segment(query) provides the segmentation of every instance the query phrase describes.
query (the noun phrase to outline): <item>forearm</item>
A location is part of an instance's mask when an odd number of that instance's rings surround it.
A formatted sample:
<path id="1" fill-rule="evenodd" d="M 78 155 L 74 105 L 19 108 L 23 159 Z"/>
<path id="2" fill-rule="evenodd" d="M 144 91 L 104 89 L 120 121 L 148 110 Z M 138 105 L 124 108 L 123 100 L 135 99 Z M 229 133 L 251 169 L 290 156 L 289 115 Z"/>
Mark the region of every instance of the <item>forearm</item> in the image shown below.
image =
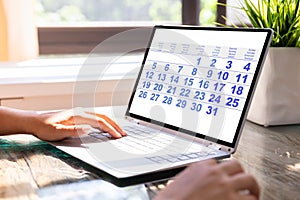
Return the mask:
<path id="1" fill-rule="evenodd" d="M 19 133 L 32 133 L 31 127 L 32 129 L 34 122 L 35 124 L 36 117 L 36 113 L 32 111 L 26 111 L 9 108 L 0 106 L 0 135 L 5 135 Z"/>
<path id="2" fill-rule="evenodd" d="M 97 128 L 106 132 L 107 132 L 116 138 L 119 138 L 126 135 L 126 134 L 113 120 L 106 116 L 102 114 L 96 113 L 92 113 L 79 108 L 72 109 L 64 111 L 56 111 L 52 112 L 40 113 L 29 111 L 19 110 L 0 106 L 0 135 L 4 135 L 20 133 L 26 133 L 31 134 L 43 140 L 51 141 L 55 141 L 64 139 L 70 137 L 77 137 L 85 134 L 89 131 L 91 127 Z"/>

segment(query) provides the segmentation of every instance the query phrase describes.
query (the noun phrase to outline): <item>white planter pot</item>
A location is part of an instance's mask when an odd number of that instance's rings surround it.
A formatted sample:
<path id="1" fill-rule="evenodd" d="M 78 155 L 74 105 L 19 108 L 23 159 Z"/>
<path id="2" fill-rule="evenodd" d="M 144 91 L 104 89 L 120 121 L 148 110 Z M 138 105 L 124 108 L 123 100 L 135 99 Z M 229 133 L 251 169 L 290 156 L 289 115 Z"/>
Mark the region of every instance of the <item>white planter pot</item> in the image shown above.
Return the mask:
<path id="1" fill-rule="evenodd" d="M 274 48 L 270 48 L 257 85 L 250 108 L 247 119 L 251 121 L 265 126 L 276 125 L 295 124 L 300 123 L 300 48 Z"/>

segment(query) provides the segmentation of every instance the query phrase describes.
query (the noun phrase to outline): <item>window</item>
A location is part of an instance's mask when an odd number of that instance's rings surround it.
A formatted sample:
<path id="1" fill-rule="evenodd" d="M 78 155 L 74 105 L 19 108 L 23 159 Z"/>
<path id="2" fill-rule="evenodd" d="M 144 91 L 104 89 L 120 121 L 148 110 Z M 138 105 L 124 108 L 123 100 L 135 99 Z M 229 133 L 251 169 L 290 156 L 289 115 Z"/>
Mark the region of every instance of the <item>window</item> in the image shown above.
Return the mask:
<path id="1" fill-rule="evenodd" d="M 115 0 L 111 1 L 103 0 L 62 0 L 58 1 L 50 0 L 36 0 L 36 12 L 39 20 L 38 23 L 44 25 L 51 25 L 59 23 L 63 24 L 91 22 L 107 22 L 111 22 L 130 22 L 135 21 L 150 22 L 161 22 L 174 23 L 178 24 L 181 23 L 181 0 Z"/>
<path id="2" fill-rule="evenodd" d="M 58 1 L 52 0 L 35 0 L 35 6 L 39 38 L 40 54 L 61 54 L 88 53 L 98 44 L 110 36 L 126 30 L 138 27 L 152 26 L 155 24 L 187 24 L 198 25 L 200 20 L 200 25 L 212 26 L 217 17 L 216 12 L 220 12 L 217 6 L 217 0 L 124 0 L 115 0 L 111 1 L 103 0 L 62 0 Z M 118 49 L 110 49 L 114 51 Z"/>

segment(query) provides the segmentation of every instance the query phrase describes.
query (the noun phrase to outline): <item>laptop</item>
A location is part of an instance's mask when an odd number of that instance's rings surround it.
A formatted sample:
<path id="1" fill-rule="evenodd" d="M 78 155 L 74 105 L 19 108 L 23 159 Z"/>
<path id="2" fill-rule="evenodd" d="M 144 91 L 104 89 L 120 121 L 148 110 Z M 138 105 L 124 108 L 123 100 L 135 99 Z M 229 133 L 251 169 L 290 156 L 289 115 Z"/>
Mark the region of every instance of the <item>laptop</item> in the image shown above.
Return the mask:
<path id="1" fill-rule="evenodd" d="M 269 29 L 260 29 L 228 28 L 185 26 L 154 26 L 130 100 L 125 112 L 124 120 L 120 123 L 123 129 L 127 132 L 128 136 L 118 139 L 113 139 L 107 133 L 93 132 L 79 138 L 73 138 L 52 144 L 63 151 L 86 163 L 106 180 L 110 181 L 118 186 L 125 186 L 165 179 L 173 176 L 192 163 L 208 159 L 221 159 L 229 157 L 236 151 L 250 104 L 267 51 L 270 44 L 273 31 Z"/>

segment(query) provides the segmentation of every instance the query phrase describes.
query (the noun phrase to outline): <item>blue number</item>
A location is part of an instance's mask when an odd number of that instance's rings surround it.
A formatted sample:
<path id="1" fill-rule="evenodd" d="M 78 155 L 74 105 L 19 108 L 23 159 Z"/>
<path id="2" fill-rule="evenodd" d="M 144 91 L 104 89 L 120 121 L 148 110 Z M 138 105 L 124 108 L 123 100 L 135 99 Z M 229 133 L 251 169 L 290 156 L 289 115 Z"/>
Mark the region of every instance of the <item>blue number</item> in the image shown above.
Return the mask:
<path id="1" fill-rule="evenodd" d="M 212 103 L 217 102 L 215 103 L 220 103 L 221 97 L 221 95 L 216 96 L 215 94 L 211 94 L 210 97 L 210 99 L 208 101 Z"/>
<path id="2" fill-rule="evenodd" d="M 234 107 L 238 107 L 239 103 L 238 104 L 239 100 L 240 99 L 229 97 L 227 99 L 226 106 Z"/>
<path id="3" fill-rule="evenodd" d="M 163 81 L 165 81 L 166 77 L 166 74 L 164 74 L 160 73 L 159 75 L 158 73 L 158 80 Z"/>
<path id="4" fill-rule="evenodd" d="M 154 62 L 152 66 L 152 69 L 155 69 L 157 65 L 157 62 Z"/>
<path id="5" fill-rule="evenodd" d="M 224 83 L 215 83 L 214 86 L 214 90 L 216 91 L 219 90 L 217 91 L 222 91 L 222 90 L 226 84 Z"/>
<path id="6" fill-rule="evenodd" d="M 174 94 L 175 94 L 176 90 L 176 87 L 170 86 L 168 86 L 167 93 Z"/>
<path id="7" fill-rule="evenodd" d="M 237 82 L 239 82 L 241 78 L 243 79 L 243 83 L 247 83 L 246 82 L 248 75 L 241 76 L 243 75 L 241 74 L 239 74 L 235 77 L 237 77 Z"/>
<path id="8" fill-rule="evenodd" d="M 251 70 L 250 69 L 250 67 L 251 63 L 246 64 L 243 68 L 244 69 L 247 71 Z"/>
<path id="9" fill-rule="evenodd" d="M 194 99 L 204 100 L 205 96 L 205 92 L 196 91 L 195 94 Z"/>
<path id="10" fill-rule="evenodd" d="M 235 94 L 240 95 L 242 94 L 244 88 L 242 86 L 238 86 L 238 88 L 235 84 L 232 88 L 231 86 L 232 91 L 232 95 L 233 94 L 237 93 Z"/>
<path id="11" fill-rule="evenodd" d="M 178 83 L 179 81 L 179 76 L 175 76 L 173 74 L 170 78 L 171 80 L 171 84 L 173 82 Z"/>
<path id="12" fill-rule="evenodd" d="M 183 66 L 178 66 L 179 70 L 178 68 L 178 73 L 180 73 L 183 68 Z"/>
<path id="13" fill-rule="evenodd" d="M 165 67 L 165 71 L 168 71 L 170 67 L 169 68 L 170 64 L 166 64 Z"/>
<path id="14" fill-rule="evenodd" d="M 210 67 L 215 67 L 215 64 L 217 60 L 216 59 L 212 59 L 211 62 Z"/>
<path id="15" fill-rule="evenodd" d="M 164 96 L 164 101 L 163 99 L 162 103 L 170 105 L 172 102 L 172 97 Z"/>
<path id="16" fill-rule="evenodd" d="M 226 68 L 229 69 L 232 67 L 232 61 L 227 61 L 228 66 L 227 64 Z"/>
<path id="17" fill-rule="evenodd" d="M 153 101 L 157 101 L 158 97 L 159 99 L 160 94 L 156 94 L 152 93 L 151 96 L 150 100 Z"/>
<path id="18" fill-rule="evenodd" d="M 194 110 L 196 110 L 194 111 L 200 112 L 202 108 L 202 104 L 199 103 L 199 104 L 193 102 L 192 105 L 193 106 L 189 109 Z"/>
<path id="19" fill-rule="evenodd" d="M 146 72 L 146 78 L 152 79 L 154 74 L 154 72 L 148 72 L 150 71 Z"/>
<path id="20" fill-rule="evenodd" d="M 201 58 L 200 56 L 197 60 L 197 65 L 200 65 L 201 59 Z"/>
<path id="21" fill-rule="evenodd" d="M 180 96 L 189 97 L 190 91 L 190 89 L 188 89 L 182 88 L 180 94 Z"/>
<path id="22" fill-rule="evenodd" d="M 153 90 L 157 91 L 161 91 L 163 88 L 163 84 L 161 84 L 155 83 Z"/>
<path id="23" fill-rule="evenodd" d="M 208 115 L 213 114 L 215 116 L 216 116 L 218 109 L 219 108 L 213 108 L 212 106 L 208 106 L 208 110 L 206 112 Z"/>
<path id="24" fill-rule="evenodd" d="M 187 101 L 185 100 L 178 99 L 177 102 L 176 106 L 178 107 L 185 108 L 187 104 Z"/>
<path id="25" fill-rule="evenodd" d="M 229 73 L 228 72 L 224 72 L 220 71 L 219 73 L 218 71 L 218 79 L 220 79 L 227 80 L 229 76 Z"/>
<path id="26" fill-rule="evenodd" d="M 150 88 L 151 84 L 150 82 L 146 81 L 145 82 L 144 80 L 143 85 L 142 87 L 147 89 Z"/>
<path id="27" fill-rule="evenodd" d="M 190 86 L 194 85 L 193 84 L 194 78 L 185 78 L 184 80 L 184 84 Z"/>
<path id="28" fill-rule="evenodd" d="M 195 75 L 197 74 L 197 72 L 198 69 L 197 68 L 193 68 L 192 73 L 190 74 Z"/>
<path id="29" fill-rule="evenodd" d="M 140 91 L 140 93 L 138 97 L 142 98 L 146 98 L 147 96 L 147 92 L 146 91 L 144 92 L 145 91 Z"/>
<path id="30" fill-rule="evenodd" d="M 208 70 L 207 74 L 207 78 L 211 78 L 213 74 L 213 70 Z"/>
<path id="31" fill-rule="evenodd" d="M 209 86 L 209 81 L 200 80 L 199 83 L 199 88 L 202 88 L 207 89 Z"/>

